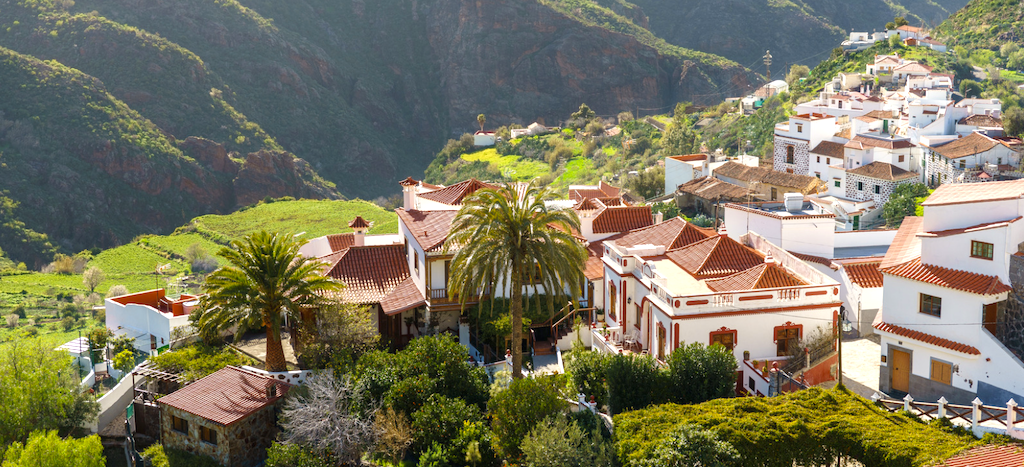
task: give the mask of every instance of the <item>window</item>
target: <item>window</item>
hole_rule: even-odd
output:
[[[816,178],[821,179],[821,177],[820,173],[816,172],[815,174]]]
[[[858,181],[857,183],[857,187],[858,191],[863,191],[863,182]]]
[[[820,156],[816,156],[816,162],[819,163],[821,162],[821,160]]]
[[[609,293],[608,314],[609,318],[613,321],[616,319],[615,316],[617,301],[617,289],[613,282],[609,282]]]
[[[931,370],[930,379],[934,381],[949,385],[951,385],[951,373],[952,367],[950,363],[949,363],[933,359],[931,361]]]
[[[209,443],[213,445],[217,445],[217,432],[212,429],[205,426],[200,426],[200,439],[205,442]]]
[[[787,168],[786,171],[786,173],[790,173],[790,174],[794,173],[794,172],[792,168]]]
[[[898,162],[904,162],[905,158],[905,155],[899,155],[898,158]]]
[[[829,165],[830,165],[830,158],[827,157],[826,160],[826,164]]]
[[[797,346],[801,331],[800,325],[792,325],[788,322],[787,325],[775,327],[774,332],[774,339],[777,345],[777,356],[788,356],[793,349]]]
[[[710,345],[719,344],[732,351],[736,343],[736,330],[729,330],[723,327],[717,331],[710,332]]]
[[[798,133],[802,133],[803,127],[803,125],[802,124],[798,124],[796,125],[797,131]]]
[[[962,170],[966,168],[966,161],[965,159],[961,159],[960,161],[959,159],[959,169],[961,169]]]
[[[876,194],[880,194],[880,185],[874,185],[874,193]]]
[[[419,257],[418,253],[414,250],[412,252],[414,269],[417,273],[418,275],[419,269]]]
[[[1002,164],[1002,158],[1000,157],[998,158],[997,159],[997,164],[1000,165]]]
[[[843,108],[843,103],[842,101],[838,101],[838,108],[841,109]]]
[[[937,317],[941,317],[941,298],[921,293],[920,296],[920,313],[931,315]]]
[[[188,421],[178,417],[171,415],[172,426],[173,430],[188,435]]]
[[[634,325],[635,325],[637,329],[640,329],[642,320],[643,312],[642,308],[638,305],[635,305],[635,321]]]
[[[787,146],[786,152],[786,163],[790,164],[794,164],[795,154],[795,148],[792,146]]]
[[[993,244],[989,243],[982,242],[976,241],[971,241],[971,257],[992,260],[993,256]]]
[[[834,186],[837,188],[841,187],[841,181],[839,180],[835,180],[834,182]]]
[[[751,391],[755,390],[755,381],[752,377],[748,377],[748,387]]]
[[[773,201],[777,200],[777,188],[773,187],[772,186],[770,194],[771,198],[769,198]]]

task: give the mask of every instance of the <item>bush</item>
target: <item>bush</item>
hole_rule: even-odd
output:
[[[418,454],[423,453],[435,445],[446,447],[452,443],[457,437],[461,428],[468,423],[482,422],[483,417],[479,408],[473,405],[469,405],[460,399],[454,399],[436,394],[432,394],[421,409],[412,415],[413,438],[411,448],[413,452]]]
[[[59,315],[63,318],[67,318],[70,317],[74,319],[78,319],[81,308],[73,304],[68,304],[61,308]]]
[[[609,413],[616,414],[630,410],[639,409],[664,401],[666,385],[666,376],[660,371],[652,356],[646,355],[632,355],[616,354],[609,363],[607,371],[608,397],[608,403]]]
[[[148,461],[152,467],[221,467],[218,463],[211,458],[206,456],[192,454],[185,451],[172,448],[165,449],[161,444],[153,444],[141,453],[144,459]]]
[[[105,463],[105,458],[103,454],[103,447],[98,436],[94,435],[83,438],[71,438],[61,439],[55,430],[50,431],[36,431],[32,433],[24,445],[17,442],[8,447],[3,458],[3,467],[26,467],[49,466],[74,467],[103,467]]]
[[[336,379],[332,372],[319,372],[308,379],[300,389],[290,392],[281,413],[282,441],[310,448],[315,452],[329,452],[341,464],[357,463],[375,443],[377,434],[372,421],[362,417],[354,409],[354,403],[357,398],[357,394],[347,375]]]
[[[323,453],[316,453],[311,450],[295,444],[274,442],[267,452],[268,457],[265,464],[266,467],[332,467],[336,465],[335,461],[328,455]]]
[[[71,330],[76,324],[76,320],[69,316],[64,318],[60,321],[60,325],[62,329],[66,332]]]
[[[690,424],[682,424],[667,435],[656,447],[652,458],[648,459],[645,465],[661,467],[688,467],[692,466],[713,467],[740,467],[740,454],[733,445],[725,441],[720,440],[713,431],[705,430]]]
[[[24,305],[18,305],[13,309],[13,313],[17,315],[18,315],[19,318],[24,319],[26,318],[26,309]]]
[[[135,365],[135,359],[134,352],[130,350],[124,350],[114,356],[113,362],[114,368],[123,372],[124,373],[129,373]]]
[[[106,297],[109,298],[113,298],[121,296],[128,295],[129,291],[126,286],[118,284],[110,287],[107,292]]]
[[[19,316],[13,313],[6,316],[6,323],[8,327],[13,328],[17,326],[19,321]]]
[[[525,461],[523,465],[530,467],[601,467],[615,465],[615,453],[610,441],[603,439],[599,432],[587,431],[562,415],[554,415],[536,425],[523,440],[521,447]]]
[[[565,386],[565,375],[556,375],[537,378],[523,378],[512,381],[508,388],[494,395],[488,404],[488,411],[491,418],[491,423],[499,452],[511,460],[520,456],[520,444],[529,431],[537,424],[549,416],[567,410],[567,404],[562,398],[559,390]]]
[[[239,366],[251,363],[250,359],[239,354],[227,347],[217,347],[209,346],[200,343],[173,350],[150,358],[150,360],[157,369],[171,373],[180,373],[188,380],[195,380],[212,373],[228,365]],[[126,336],[113,339],[112,344],[115,356],[134,347],[134,340]]]
[[[494,454],[491,442],[491,435],[483,421],[465,423],[460,429],[458,434],[450,444],[433,443],[420,457],[418,467],[461,467],[469,465],[474,466],[489,466],[498,465],[498,460]]]
[[[679,348],[672,352],[668,361],[671,390],[669,394],[668,401],[686,404],[698,403],[717,398],[731,397],[735,392],[737,363],[733,353],[722,345],[705,346],[697,341],[684,347]]]
[[[566,372],[571,378],[572,389],[577,393],[582,394],[588,398],[594,396],[599,406],[607,405],[607,388],[606,383],[607,369],[613,355],[608,353],[593,351],[587,351],[580,348],[573,351],[566,367]]]

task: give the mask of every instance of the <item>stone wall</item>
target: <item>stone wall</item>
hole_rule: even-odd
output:
[[[917,183],[918,179],[914,178],[907,179],[896,182],[892,181],[875,179],[861,175],[850,173],[849,170],[846,174],[845,189],[847,198],[857,200],[864,200],[873,199],[877,207],[882,207],[888,200],[898,185]],[[876,194],[874,191],[874,185],[880,185],[880,192]],[[858,182],[863,182],[863,190],[858,190]]]
[[[809,169],[809,160],[810,160],[808,143],[804,141],[793,140],[776,137],[774,145],[773,169],[782,172],[789,172],[801,175],[808,175]],[[787,149],[790,145],[794,147],[794,164],[787,163]]]
[[[997,336],[1001,342],[1019,358],[1024,357],[1024,257],[1013,255],[1010,256],[1009,277],[1013,290],[1008,296],[997,326]]]
[[[264,408],[228,426],[222,425],[166,405],[160,405],[161,442],[165,447],[179,449],[194,454],[203,455],[214,459],[222,465],[234,467],[251,467],[259,464],[266,459],[266,451],[276,437],[279,431],[276,426],[276,406],[272,405]],[[214,430],[217,434],[217,445],[200,440],[200,426],[205,426]],[[173,430],[171,415],[188,421],[188,434]]]

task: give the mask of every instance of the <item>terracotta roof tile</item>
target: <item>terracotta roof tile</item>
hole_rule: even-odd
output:
[[[855,135],[846,145],[846,147],[853,147],[850,143],[860,143],[861,147],[856,148],[858,149],[865,147],[875,147],[889,149],[904,149],[914,147],[910,140],[904,139],[897,140],[888,138],[878,138],[861,135]]]
[[[893,241],[890,245],[878,269],[884,269],[905,263],[921,256],[921,239],[916,235],[923,231],[923,217],[905,217]]]
[[[676,189],[680,192],[690,194],[703,199],[714,200],[723,199],[727,201],[741,201],[754,192],[746,188],[716,178],[708,177],[701,177],[682,184]]]
[[[443,245],[449,233],[452,223],[458,211],[426,211],[397,209],[397,213],[399,218],[419,244],[424,251],[431,251]]]
[[[865,116],[877,119],[887,119],[891,120],[896,118],[891,111],[876,110],[868,112],[863,116]]]
[[[919,237],[927,238],[932,237],[943,237],[962,234],[1003,227],[1007,226],[1023,218],[1020,216],[1009,220],[985,223],[963,228],[929,232],[923,232],[918,234]]]
[[[353,247],[324,258],[333,260],[326,275],[344,283],[346,287],[341,291],[341,299],[346,302],[362,304],[379,303],[403,281],[410,276],[404,245],[387,245],[383,246]]]
[[[845,144],[831,141],[822,141],[813,149],[810,152],[814,154],[819,155],[836,158],[844,158],[844,145]]]
[[[448,205],[455,206],[460,205],[465,197],[480,189],[488,188],[493,189],[498,188],[494,185],[488,184],[472,178],[470,179],[438,190],[420,194],[419,197],[429,200]]]
[[[980,295],[994,295],[1010,291],[1011,287],[1001,282],[998,277],[980,274],[933,265],[923,264],[919,257],[908,262],[880,270],[882,272],[899,277]]]
[[[932,152],[950,159],[964,157],[989,151],[999,143],[993,139],[976,132],[972,133],[964,137],[953,140],[947,143],[929,148]]]
[[[356,216],[353,220],[348,223],[349,227],[355,229],[368,229],[370,226],[368,222],[360,216]]]
[[[1003,127],[1003,123],[1001,119],[990,115],[986,115],[976,114],[963,118],[957,122],[959,124],[984,127],[996,127],[1001,128]]]
[[[410,176],[403,180],[399,182],[400,185],[405,186],[413,186],[418,184],[419,182]]]
[[[960,343],[947,339],[895,325],[883,322],[877,322],[873,327],[878,330],[894,334],[903,337],[920,341],[926,343],[971,355],[980,355],[980,351],[976,348],[972,346]]]
[[[750,268],[744,271],[717,279],[708,279],[705,284],[712,290],[717,292],[751,290],[771,288],[794,287],[807,284],[789,273],[783,268],[775,264],[769,264],[762,262],[761,264]]]
[[[589,244],[587,248],[588,252],[588,257],[584,266],[584,274],[586,278],[592,281],[603,279],[604,269],[602,258],[604,251],[604,246],[603,241],[597,241]]]
[[[916,63],[906,63],[895,68],[894,67],[894,72],[902,72],[925,73],[930,73],[935,68],[914,62]]]
[[[569,192],[569,196],[571,200],[579,202],[588,198],[601,198],[620,197],[621,189],[608,184],[601,180],[597,186],[582,186],[570,187]]]
[[[894,165],[879,161],[876,161],[869,164],[858,167],[847,171],[848,174],[854,174],[880,180],[895,181],[899,181],[918,177],[919,173],[907,171]]]
[[[849,140],[851,138],[852,130],[851,128],[846,128],[834,134],[835,137],[839,137],[840,138]]]
[[[158,404],[176,408],[218,424],[226,426],[237,422],[284,397],[290,388],[290,384],[262,375],[231,366],[227,366],[172,393],[157,400]],[[276,386],[276,397],[267,398],[267,388],[271,385]]]
[[[1015,199],[1024,196],[1024,179],[1019,180],[979,183],[943,184],[938,188],[923,202],[921,206],[934,206]]]
[[[801,175],[775,171],[765,167],[752,167],[737,163],[733,161],[729,161],[713,171],[715,177],[725,177],[747,182],[759,182],[786,188],[792,188],[801,192],[815,191],[811,188],[816,188],[821,181],[815,177],[807,175]]]
[[[683,162],[687,162],[699,160],[708,160],[708,154],[691,154],[689,155],[683,155],[669,156],[666,158],[670,159]]]
[[[744,271],[764,262],[763,257],[758,253],[724,235],[716,235],[681,248],[666,252],[666,256],[676,264],[698,279],[706,279],[722,277]]]
[[[593,233],[615,233],[624,232],[652,225],[653,221],[650,206],[624,206],[622,207],[606,208],[597,215],[593,221]]]
[[[831,269],[835,270],[838,269],[833,263],[833,261],[827,258],[811,255],[793,252],[791,250],[789,253],[801,260],[806,262],[810,262],[827,266]]]
[[[604,239],[603,241],[613,241],[617,246],[628,248],[643,244],[663,245],[668,249],[676,249],[718,234],[710,230],[703,229],[687,222],[682,217],[675,217],[664,222]]]
[[[844,268],[851,281],[863,288],[875,288],[882,287],[883,283],[883,276],[879,269],[880,261],[873,261],[871,262],[865,262],[849,264],[844,264]]]
[[[1024,463],[1024,447],[1018,444],[1004,444],[1002,445],[988,445],[976,447],[959,454],[938,464],[934,464],[933,467],[1021,467]]]
[[[381,309],[388,315],[393,315],[425,304],[426,300],[413,280],[412,276],[408,277],[392,290],[380,303]]]
[[[350,232],[348,233],[327,235],[327,239],[332,252],[337,252],[348,248],[354,244],[354,234]]]

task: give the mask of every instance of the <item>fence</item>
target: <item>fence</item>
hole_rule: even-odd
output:
[[[959,420],[963,423],[969,423],[972,431],[979,438],[987,432],[1004,434],[1016,439],[1024,439],[1024,433],[1018,425],[1024,418],[1024,410],[1011,398],[1004,407],[988,406],[984,405],[980,399],[975,398],[970,406],[949,404],[943,396],[935,403],[917,402],[909,394],[901,400],[887,399],[876,393],[870,399],[889,412],[905,411],[925,420],[930,420],[938,418],[947,418],[952,422]],[[992,422],[988,426],[982,425],[987,422]]]

